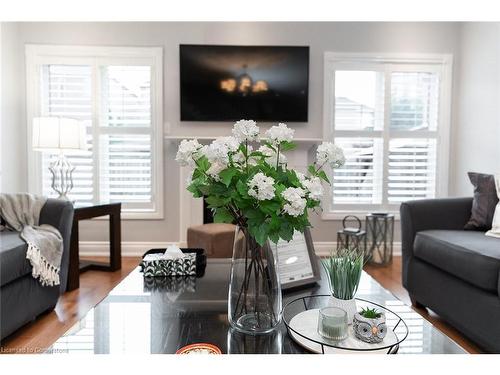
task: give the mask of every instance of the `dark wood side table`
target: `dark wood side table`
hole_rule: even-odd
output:
[[[66,291],[70,291],[79,288],[79,277],[81,272],[89,270],[115,271],[121,269],[121,203],[111,203],[98,205],[81,207],[75,207],[74,212],[70,245],[70,254],[68,278]],[[109,264],[100,262],[80,261],[79,256],[79,221],[109,215],[109,231],[110,253],[110,260]]]

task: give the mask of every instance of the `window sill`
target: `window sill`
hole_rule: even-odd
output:
[[[322,220],[329,221],[339,221],[343,220],[345,216],[352,215],[359,217],[360,219],[364,219],[366,215],[372,212],[376,212],[378,210],[348,210],[342,211],[339,210],[335,211],[324,211],[321,216]],[[396,221],[400,221],[400,216],[398,211],[386,211],[380,210],[394,215]]]

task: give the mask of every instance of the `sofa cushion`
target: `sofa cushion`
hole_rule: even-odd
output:
[[[32,268],[29,262],[26,258],[27,245],[20,237],[18,232],[8,231],[2,231],[0,234],[0,287],[27,274],[31,274]]]
[[[474,195],[470,219],[464,227],[467,230],[474,230],[485,231],[491,229],[494,212],[499,199],[496,194],[495,179],[493,175],[469,172],[468,175],[471,182],[474,187]]]
[[[500,239],[485,236],[484,232],[480,232],[457,230],[428,230],[417,233],[414,244],[414,256],[432,265],[480,288],[497,293],[499,279],[500,263]]]

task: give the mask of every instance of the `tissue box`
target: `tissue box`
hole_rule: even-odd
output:
[[[203,276],[205,270],[206,260],[206,256],[202,249],[180,249],[184,253],[184,257],[177,259],[161,259],[161,257],[165,251],[165,249],[151,249],[144,254],[140,266],[145,278],[146,277],[177,276]]]
[[[173,276],[187,276],[196,275],[196,253],[185,253],[182,258],[174,259],[163,259],[161,254],[149,254],[144,257],[140,265],[144,277]]]

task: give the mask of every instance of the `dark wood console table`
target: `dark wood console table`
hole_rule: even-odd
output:
[[[66,290],[69,291],[79,288],[79,277],[81,272],[89,270],[115,271],[121,269],[121,203],[110,203],[98,205],[81,207],[75,207],[74,212],[70,245],[70,257],[69,264],[68,281]],[[110,253],[110,260],[109,264],[100,262],[80,261],[79,256],[79,221],[109,215],[109,231]]]

